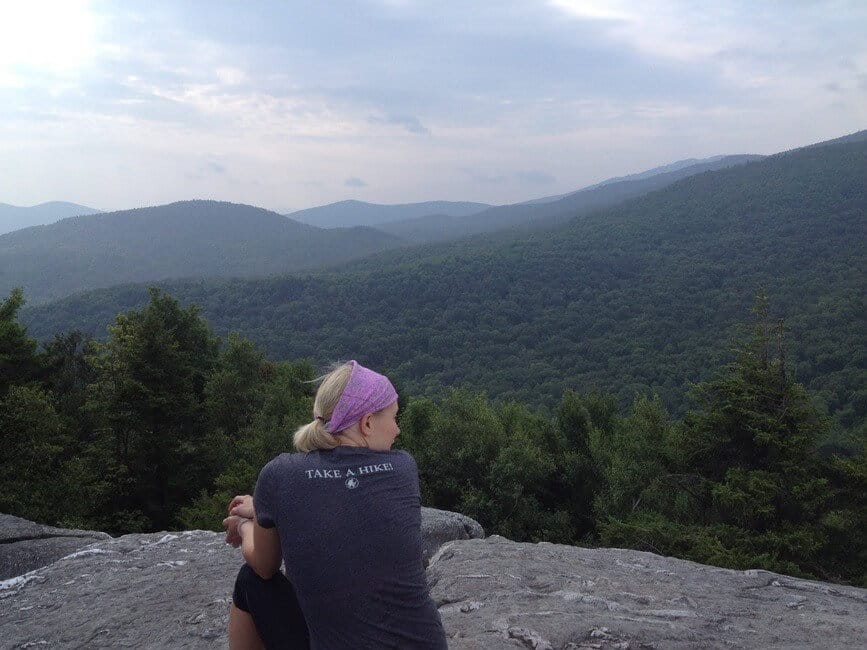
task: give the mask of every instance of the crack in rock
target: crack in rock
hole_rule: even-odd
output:
[[[520,627],[510,627],[507,631],[507,638],[515,639],[519,641],[528,648],[535,650],[553,650],[553,645],[540,634],[534,630]]]
[[[88,531],[83,531],[79,533],[53,534],[47,532],[30,535],[4,538],[0,540],[0,545],[17,543],[31,541],[50,539],[77,538],[94,538],[95,534]]]

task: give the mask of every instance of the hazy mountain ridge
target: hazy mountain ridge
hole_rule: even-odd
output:
[[[578,190],[562,194],[543,197],[523,202],[526,205],[542,203],[548,203],[566,198],[580,192],[596,189],[608,185],[625,181],[643,180],[658,175],[674,172],[699,165],[712,164],[727,158],[731,164],[737,164],[741,162],[749,162],[763,158],[765,156],[748,154],[738,155],[720,155],[699,159],[694,158],[686,159],[663,165],[641,172],[610,178]]]
[[[162,284],[176,297],[202,306],[202,313],[218,331],[237,330],[260,344],[270,358],[310,358],[322,364],[326,359],[359,357],[392,373],[411,395],[438,392],[448,385],[466,385],[500,399],[550,403],[566,388],[585,390],[594,385],[617,392],[627,402],[635,392],[659,391],[671,406],[682,407],[686,381],[698,381],[725,360],[733,325],[745,318],[754,293],[764,285],[775,313],[785,318],[797,374],[847,428],[864,419],[867,400],[867,359],[851,353],[861,345],[867,278],[864,251],[867,230],[867,142],[790,151],[755,162],[693,176],[612,209],[597,211],[547,231],[482,235],[450,244],[432,244],[353,262],[345,271],[259,280]],[[43,338],[74,326],[100,335],[118,311],[140,306],[148,298],[144,286],[126,286],[86,294],[25,312],[33,334]],[[327,321],[308,317],[322,308],[329,312]]]
[[[58,201],[53,201],[27,207],[0,203],[0,235],[17,230],[34,226],[50,224],[64,218],[81,215],[88,215],[101,213],[103,211],[73,203]]]
[[[592,189],[618,182],[624,181],[643,180],[651,177],[674,172],[700,166],[705,167],[702,171],[712,169],[714,164],[724,160],[727,166],[764,159],[763,155],[748,154],[735,154],[733,155],[718,155],[700,159],[692,158],[677,161],[657,167],[647,171],[634,173],[608,179],[588,188]]]
[[[442,215],[458,217],[476,213],[492,206],[490,204],[471,202],[437,201],[388,205],[374,204],[353,200],[347,200],[285,214],[285,216],[298,221],[323,228],[346,227],[363,225],[376,227],[380,224],[432,215]]]
[[[380,225],[378,229],[414,243],[446,240],[513,227],[540,226],[548,227],[568,220],[582,214],[612,206],[627,200],[667,186],[681,179],[694,175],[760,160],[762,156],[744,155],[718,157],[696,164],[656,173],[651,170],[621,180],[615,179],[568,194],[562,198],[541,203],[524,203],[493,207],[478,213],[461,218],[431,216]]]
[[[686,159],[634,174],[611,178],[591,186],[563,194],[544,197],[503,206],[492,206],[484,203],[437,201],[395,205],[381,205],[349,200],[289,213],[287,217],[324,228],[353,225],[369,225],[416,243],[446,239],[512,226],[516,223],[530,222],[550,215],[545,209],[537,213],[535,206],[559,202],[580,195],[588,201],[561,203],[556,212],[599,208],[665,185],[692,174],[759,160],[764,156],[742,154],[727,156],[723,155],[700,159]],[[620,190],[596,191],[611,185],[618,185]],[[524,219],[516,218],[515,213],[527,209]],[[629,183],[655,178],[646,185]]]
[[[673,182],[678,178],[712,168],[742,163],[746,157],[720,157],[712,162],[658,174],[644,172],[648,179],[615,182],[574,193],[565,199],[542,205],[502,206],[474,212],[482,203],[437,202],[384,206],[348,201],[306,211],[307,217],[324,218],[330,212],[335,219],[381,219],[414,211],[426,217],[371,226],[359,226],[358,242],[344,229],[323,229],[256,207],[210,201],[192,201],[63,219],[59,222],[0,235],[0,292],[23,285],[31,302],[51,300],[80,291],[130,282],[146,282],[171,278],[258,277],[306,269],[324,268],[388,248],[397,249],[407,245],[454,239],[474,234],[529,227],[548,227],[591,210],[615,204]],[[440,208],[473,213],[462,216],[431,215],[426,212]]]
[[[832,145],[854,143],[867,141],[867,129],[859,131],[833,139],[812,144],[803,148],[816,147],[822,147]]]
[[[342,262],[400,244],[394,238],[369,228],[323,230],[260,208],[212,201],[188,201],[161,206],[69,218],[51,225],[28,228],[0,236],[0,291],[6,293],[16,286],[23,286],[28,299],[35,302],[58,297],[86,289],[133,282],[189,277],[239,277],[264,276]]]

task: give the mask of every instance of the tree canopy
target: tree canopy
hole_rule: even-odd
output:
[[[513,401],[493,400],[481,392],[457,388],[438,398],[408,395],[401,387],[400,445],[418,460],[423,504],[463,512],[479,520],[487,530],[516,540],[625,546],[736,568],[761,568],[867,586],[867,508],[864,503],[867,445],[845,455],[819,454],[830,423],[792,376],[784,329],[770,317],[766,298],[760,294],[744,335],[736,341],[731,360],[688,391],[689,408],[681,418],[672,417],[657,394],[639,392],[625,410],[613,394],[596,389],[581,393],[565,389],[553,411]],[[35,354],[21,356],[37,369],[10,382],[0,404],[0,509],[48,523],[101,529],[116,533],[173,528],[217,528],[230,496],[252,491],[260,468],[273,456],[290,449],[293,430],[310,419],[315,371],[309,361],[271,363],[251,342],[233,333],[225,341],[215,337],[194,307],[182,308],[174,298],[152,289],[148,305],[117,316],[104,343],[89,341],[74,331],[53,340]],[[6,337],[1,353],[20,348],[21,336]]]

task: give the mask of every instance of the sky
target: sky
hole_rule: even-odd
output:
[[[245,203],[283,212],[349,199],[389,204],[433,200],[464,200],[500,204],[567,192],[604,180],[684,159],[743,153],[774,153],[867,128],[867,2],[750,1],[742,2],[547,0],[435,0],[281,1],[159,0],[0,0],[0,202],[23,206],[61,199],[109,211],[200,198]]]

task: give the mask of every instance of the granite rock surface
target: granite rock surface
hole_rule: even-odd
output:
[[[0,580],[10,578],[49,564],[81,548],[99,540],[108,540],[111,536],[101,532],[66,529],[42,525],[14,516],[0,513]]]
[[[459,513],[428,508],[422,508],[422,517],[423,557],[426,568],[431,558],[443,544],[456,540],[476,538],[480,539],[485,537],[483,528],[477,521]]]
[[[867,640],[867,590],[793,578],[764,571],[732,571],[637,551],[516,543],[494,535],[483,540],[478,524],[459,515],[424,509],[425,540],[449,537],[435,522],[451,527],[458,538],[441,545],[430,560],[427,571],[432,596],[439,607],[451,648],[473,650],[501,648],[569,649],[802,648],[862,648]],[[204,648],[225,647],[227,615],[234,576],[241,562],[239,551],[225,545],[221,534],[203,531],[123,536],[95,541],[46,566],[0,582],[0,648],[70,647]]]
[[[90,531],[67,531],[45,527],[10,515],[0,515],[0,566],[10,569],[0,582],[0,648],[50,647],[87,648],[127,647],[164,648],[212,648],[225,646],[228,610],[235,576],[242,562],[240,552],[225,544],[223,534],[207,531],[193,531],[127,535],[116,538]],[[460,514],[428,508],[421,509],[425,564],[443,542],[485,536],[479,523]],[[56,541],[49,554],[40,544],[48,538]]]
[[[462,649],[525,648],[540,650],[592,648],[605,649],[711,649],[740,648],[829,650],[867,647],[867,590],[794,578],[762,570],[734,571],[639,551],[601,548],[592,549],[545,543],[524,544],[495,536],[444,544],[428,565],[428,580],[450,639],[449,647]]]

